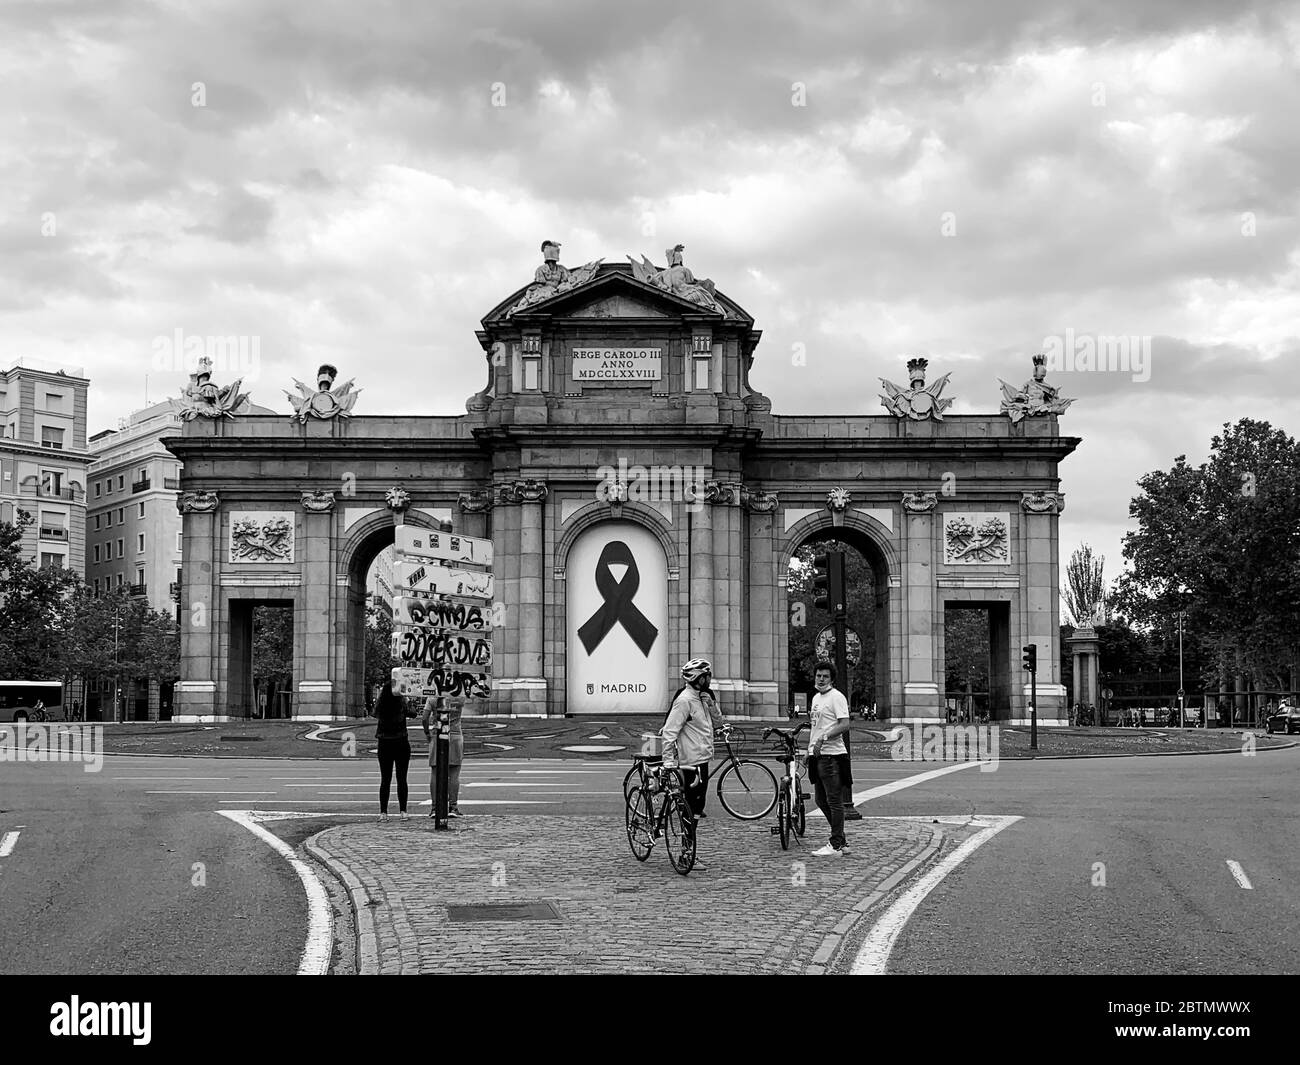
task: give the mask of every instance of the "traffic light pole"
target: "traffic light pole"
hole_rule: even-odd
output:
[[[1038,750],[1037,737],[1036,693],[1036,668],[1031,674],[1031,750]]]

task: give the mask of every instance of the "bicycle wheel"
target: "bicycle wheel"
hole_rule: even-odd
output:
[[[623,783],[623,793],[626,801],[630,800],[640,786],[638,774],[637,766],[635,763],[625,776]]]
[[[787,850],[789,846],[792,825],[791,812],[791,803],[789,787],[782,785],[778,799],[777,812],[778,832],[783,850]]]
[[[750,759],[735,759],[728,764],[719,777],[717,787],[717,795],[722,805],[732,817],[742,820],[758,820],[770,813],[776,803],[778,789],[775,776],[764,763]]]
[[[675,870],[682,875],[687,875],[694,865],[696,853],[696,843],[695,820],[684,798],[679,795],[673,794],[666,800],[668,805],[665,814],[665,840],[670,860]]]
[[[645,862],[653,848],[653,808],[649,795],[645,789],[638,787],[625,804],[625,815],[627,838],[634,857],[639,861]]]
[[[792,826],[796,838],[802,839],[806,829],[806,801],[801,797],[797,797],[795,801],[794,814]]]

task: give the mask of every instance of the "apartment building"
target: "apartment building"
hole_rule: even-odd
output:
[[[0,521],[16,522],[19,510],[29,513],[35,521],[24,533],[23,552],[41,566],[62,566],[85,574],[86,540],[86,479],[90,458],[87,452],[86,419],[88,381],[82,369],[23,358],[0,370]]]

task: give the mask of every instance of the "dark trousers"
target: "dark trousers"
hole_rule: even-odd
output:
[[[406,739],[394,740],[379,739],[378,744],[378,755],[381,771],[380,802],[381,812],[387,813],[392,778],[395,767],[397,772],[397,785],[399,809],[404,813],[407,808],[408,792],[407,773],[411,752],[409,743]]]
[[[696,767],[681,767],[687,801],[692,813],[697,817],[704,812],[707,795],[707,786],[709,771],[708,762]]]
[[[840,756],[826,755],[818,755],[816,762],[815,801],[830,825],[830,844],[838,850],[845,845],[844,823],[843,788],[840,760]]]

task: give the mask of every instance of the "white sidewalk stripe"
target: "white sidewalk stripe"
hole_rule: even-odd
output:
[[[256,813],[249,811],[216,811],[222,816],[242,825],[265,842],[289,862],[299,877],[306,892],[308,907],[308,932],[298,971],[298,975],[325,975],[328,971],[333,942],[332,913],[325,888],[308,865],[296,856],[293,850],[276,835],[255,823]]]
[[[1241,888],[1252,891],[1253,887],[1241,864],[1234,860],[1226,860],[1226,863],[1232,875]]]
[[[869,932],[852,964],[851,971],[852,975],[882,975],[886,973],[890,954],[898,937],[908,920],[928,894],[958,865],[999,832],[1022,819],[1020,816],[1000,816],[984,815],[973,823],[983,823],[988,826],[966,840],[907,891],[886,911]]]
[[[0,839],[0,858],[8,857],[14,850],[20,834],[18,831],[12,831],[4,834]]]

